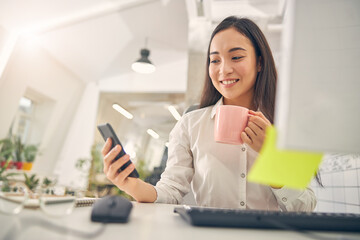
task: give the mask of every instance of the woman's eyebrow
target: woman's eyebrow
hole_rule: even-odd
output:
[[[239,51],[237,50],[246,51],[246,49],[239,47],[234,47],[236,48],[232,48],[227,52]],[[219,54],[219,52],[217,51],[213,51],[215,52],[210,52],[209,55]]]
[[[232,48],[228,51],[230,52],[237,51],[239,50],[246,51],[246,49],[239,47],[234,47],[236,48]]]

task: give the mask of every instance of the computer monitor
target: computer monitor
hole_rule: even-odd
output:
[[[278,147],[282,149],[290,149],[323,152],[360,153],[360,0],[288,0],[284,18],[281,66],[279,70],[279,77],[276,103],[275,124],[278,130]]]

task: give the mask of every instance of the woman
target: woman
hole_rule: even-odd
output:
[[[197,204],[201,206],[231,208],[295,211],[313,211],[317,202],[313,191],[309,188],[303,191],[294,190],[279,186],[268,186],[246,181],[248,171],[254,162],[262,146],[265,136],[265,128],[273,123],[276,85],[276,71],[274,61],[268,44],[262,32],[252,21],[248,19],[231,16],[223,20],[212,33],[208,50],[207,71],[203,92],[199,109],[186,114],[182,118],[176,125],[170,134],[169,155],[166,168],[159,181],[155,187],[138,179],[127,177],[134,168],[133,164],[120,173],[116,171],[129,160],[128,154],[111,164],[115,157],[120,152],[120,145],[110,151],[111,139],[107,140],[102,152],[104,159],[104,171],[109,179],[117,186],[141,202],[158,202],[180,204],[185,194],[189,192],[191,186]],[[233,145],[218,143],[213,140],[214,118],[217,107],[222,104],[229,105],[236,105],[248,108],[250,115],[247,127],[241,135],[244,145]]]

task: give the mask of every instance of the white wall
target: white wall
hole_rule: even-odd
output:
[[[19,39],[0,80],[0,110],[1,114],[0,123],[0,138],[5,138],[18,107],[19,100],[28,89],[44,97],[45,101],[49,101],[53,103],[48,105],[47,109],[42,109],[40,115],[48,117],[48,119],[41,128],[43,128],[43,135],[38,137],[40,137],[42,154],[36,160],[34,164],[34,171],[46,174],[51,174],[58,159],[60,150],[63,143],[84,88],[84,83],[76,76],[61,65],[43,50],[23,39]]]
[[[1,81],[1,77],[6,66],[13,50],[17,40],[17,35],[11,33],[0,26],[0,87],[2,83]]]
[[[58,175],[58,183],[63,185],[82,189],[86,189],[88,182],[87,176],[90,164],[86,165],[83,169],[78,169],[74,167],[80,158],[92,159],[90,151],[94,141],[94,134],[99,95],[99,90],[97,84],[91,82],[86,85],[84,93],[82,95],[81,100],[75,114],[63,145],[62,145],[57,164],[53,174]]]

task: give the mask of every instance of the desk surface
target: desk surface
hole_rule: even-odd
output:
[[[101,223],[95,223],[90,221],[91,207],[84,207],[76,208],[72,214],[61,218],[48,217],[40,210],[24,209],[19,215],[11,216],[0,214],[0,239],[8,240],[15,239],[37,240],[46,239],[119,239],[119,238],[129,240],[133,239],[142,240],[152,239],[153,240],[167,240],[204,239],[208,240],[255,239],[297,240],[311,239],[296,232],[269,230],[236,229],[218,228],[194,227],[183,221],[179,215],[173,213],[174,205],[162,204],[146,204],[133,202],[134,207],[131,213],[129,222],[125,224],[107,224],[103,226]],[[333,233],[331,234],[321,233],[322,236],[326,236],[331,235],[332,238],[338,235],[346,235],[339,233]],[[84,236],[85,233],[90,234],[95,232],[100,229],[104,230],[95,236],[94,235]],[[346,234],[347,236],[360,239],[360,235]],[[82,233],[77,234],[68,229],[73,229]]]

